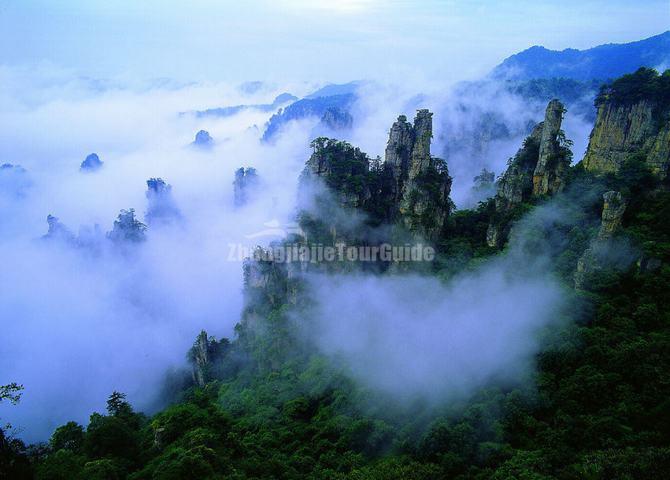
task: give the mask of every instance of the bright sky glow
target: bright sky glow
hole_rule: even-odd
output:
[[[80,74],[97,77],[172,78],[183,80],[280,80],[346,81],[355,78],[446,78],[479,76],[511,54],[537,44],[556,49],[589,47],[604,43],[633,41],[664,32],[670,25],[670,3],[666,0],[646,0],[643,5],[623,0],[566,0],[559,2],[540,0],[497,1],[469,0],[254,0],[244,2],[225,0],[195,0],[187,2],[172,0],[117,0],[113,2],[98,0],[0,0],[0,63],[7,65],[47,64],[75,70]]]

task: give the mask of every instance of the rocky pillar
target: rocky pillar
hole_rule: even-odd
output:
[[[385,160],[387,164],[391,166],[395,183],[395,194],[397,199],[402,193],[402,187],[408,175],[410,162],[410,158],[414,144],[414,131],[412,125],[407,122],[406,116],[400,115],[397,121],[392,125],[385,153]]]
[[[560,152],[560,147],[558,138],[565,109],[562,103],[558,99],[553,99],[549,103],[546,109],[545,114],[540,142],[538,161],[533,176],[533,195],[544,195],[555,192],[557,188],[555,181],[560,175],[560,170],[562,166],[559,158]]]
[[[417,114],[414,120],[414,135],[415,139],[411,155],[411,162],[409,174],[410,181],[425,171],[431,165],[431,159],[430,148],[432,137],[432,113],[426,109],[417,110]]]
[[[194,382],[200,387],[204,387],[206,383],[206,375],[205,368],[209,362],[209,343],[208,334],[203,330],[198,336],[194,345],[191,350],[192,372]]]
[[[614,191],[608,191],[603,195],[604,203],[601,218],[601,227],[595,240],[591,245],[583,254],[578,261],[574,278],[575,282],[575,288],[580,291],[584,288],[588,275],[595,273],[600,270],[606,265],[608,260],[605,247],[609,241],[620,227],[626,207],[626,203],[621,193]]]
[[[626,207],[626,203],[621,193],[614,191],[608,191],[603,196],[604,202],[601,220],[601,226],[597,238],[599,241],[606,240],[612,237],[621,224]]]

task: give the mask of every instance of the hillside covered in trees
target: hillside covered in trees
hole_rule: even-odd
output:
[[[494,193],[474,209],[456,210],[449,198],[452,181],[445,161],[431,155],[432,113],[420,109],[412,124],[402,115],[391,127],[384,160],[372,158],[347,142],[317,137],[301,178],[299,196],[307,197],[297,218],[302,231],[285,240],[284,245],[363,245],[372,247],[421,241],[434,246],[435,255],[427,262],[398,262],[391,258],[363,262],[281,262],[267,255],[250,258],[245,264],[245,307],[233,338],[217,339],[203,331],[186,355],[193,371],[165,384],[166,407],[151,416],[138,412],[119,391],[110,393],[105,412],[92,412],[87,426],[71,422],[56,428],[47,444],[26,445],[7,429],[0,432],[0,478],[5,479],[343,479],[660,479],[670,475],[670,160],[667,74],[643,69],[603,87],[597,101],[598,115],[585,160],[572,162],[571,143],[560,128],[565,108],[555,99],[497,181],[484,171],[477,182]],[[392,378],[404,375],[404,366],[386,373],[389,385],[355,375],[356,366],[323,349],[309,333],[319,323],[314,291],[324,289],[335,298],[339,278],[391,280],[411,276],[432,279],[449,289],[467,275],[477,278],[492,267],[506,281],[523,282],[536,276],[557,287],[561,308],[549,303],[536,306],[551,318],[533,330],[533,348],[522,376],[493,374],[455,393],[426,397],[419,386]],[[155,219],[178,218],[165,182],[152,178],[148,185]],[[436,364],[454,361],[446,350],[433,367],[428,390],[439,392],[453,380]],[[0,402],[20,402],[22,386],[14,383],[0,389]],[[493,341],[464,356],[466,363],[492,349]],[[344,325],[349,311],[343,302],[333,318]],[[414,361],[401,353],[412,346],[394,343],[403,364]],[[474,292],[482,303],[495,293],[484,287]],[[498,329],[506,317],[493,314],[489,328]],[[541,295],[534,299],[510,299],[514,303],[550,301]],[[124,217],[120,216],[114,231],[122,232]],[[427,291],[425,302],[440,302]]]

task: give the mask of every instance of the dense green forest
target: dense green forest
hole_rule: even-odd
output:
[[[509,214],[513,237],[530,213],[542,208],[559,208],[570,213],[570,218],[533,226],[524,251],[527,256],[538,255],[551,245],[549,272],[569,291],[570,307],[559,314],[566,318],[543,331],[543,343],[531,381],[511,387],[485,387],[466,400],[435,405],[419,402],[408,404],[364,386],[303,341],[292,318],[311,308],[302,284],[270,261],[246,265],[247,305],[233,338],[217,340],[203,333],[187,356],[198,375],[184,386],[176,380],[166,391],[171,404],[151,417],[134,410],[121,392],[110,393],[106,412],[92,414],[87,426],[70,422],[56,429],[47,444],[25,445],[8,430],[0,431],[0,478],[7,479],[276,479],[519,479],[658,479],[670,476],[670,191],[667,179],[651,174],[643,154],[631,155],[618,172],[600,176],[578,164],[569,168],[565,188],[555,195],[526,199]],[[355,201],[346,206],[367,213],[369,230],[395,220],[393,175],[377,162],[371,161],[358,149],[334,140],[318,139],[313,148],[336,167],[326,183]],[[506,254],[513,240],[498,248],[487,245],[486,230],[497,206],[492,198],[471,210],[451,210],[436,242],[437,254],[427,273],[447,282],[460,271],[474,271],[487,261]],[[620,191],[628,205],[613,240],[625,246],[626,258],[588,271],[586,280],[575,290],[575,273],[580,258],[598,235],[605,191]],[[603,89],[597,103],[608,95],[618,103],[660,97],[666,105],[668,73],[651,78],[642,70]],[[321,241],[327,241],[334,219],[311,212],[301,217],[301,227]],[[448,176],[441,160],[417,184],[436,199]],[[21,385],[3,386],[0,402],[20,401]],[[253,280],[259,274],[272,280],[261,288]],[[384,264],[375,273],[386,275],[396,274]],[[368,233],[354,232],[355,238],[369,237]],[[373,195],[363,194],[372,185]]]
[[[666,70],[663,74],[659,75],[655,70],[643,67],[633,73],[625,75],[608,84],[603,85],[595,101],[596,105],[599,105],[607,100],[611,100],[615,104],[633,104],[643,100],[654,99],[663,108],[667,108],[670,103],[670,70]]]

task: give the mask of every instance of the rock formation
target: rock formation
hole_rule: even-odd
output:
[[[562,119],[565,109],[562,103],[556,99],[550,101],[546,109],[545,118],[542,127],[539,150],[539,156],[533,176],[533,195],[537,196],[558,193],[564,186],[564,178],[570,163],[570,156],[563,155],[562,146],[560,140]]]
[[[353,125],[353,116],[346,110],[336,106],[327,108],[320,119],[321,124],[325,126],[329,129],[335,131],[350,129]]]
[[[531,133],[524,141],[523,145],[508,163],[508,167],[498,180],[495,198],[495,213],[489,224],[487,232],[487,244],[492,247],[500,246],[506,238],[509,228],[509,223],[517,206],[534,198],[559,193],[565,186],[566,177],[572,156],[570,149],[571,142],[566,139],[560,127],[565,109],[560,101],[553,99],[547,106],[544,120],[534,127]]]
[[[602,269],[607,260],[606,255],[606,248],[618,229],[620,228],[626,207],[626,203],[620,192],[608,191],[603,196],[604,203],[601,218],[601,225],[596,238],[588,249],[583,254],[578,261],[574,279],[575,279],[575,288],[579,290],[584,288],[588,276]]]
[[[544,124],[540,123],[534,128],[532,132],[524,141],[522,146],[515,155],[508,163],[508,167],[498,180],[497,191],[495,198],[496,210],[510,210],[524,201],[528,200],[532,195],[533,189],[533,177],[539,156],[540,144]]]
[[[374,187],[370,180],[370,160],[367,155],[358,148],[344,142],[319,136],[311,144],[313,152],[306,164],[301,181],[304,182],[316,177],[322,179],[332,194],[336,196],[338,203],[345,208],[365,208],[367,203],[372,199]]]
[[[99,156],[95,153],[90,153],[80,165],[80,170],[84,172],[93,172],[99,170],[103,166],[103,162],[100,160]]]
[[[54,216],[49,214],[47,217],[48,231],[42,238],[48,240],[56,240],[63,241],[69,243],[73,243],[75,240],[75,236],[70,231],[64,224],[60,222],[58,218]]]
[[[426,239],[434,239],[440,234],[452,207],[449,197],[451,180],[444,161],[431,156],[432,114],[426,110],[420,110],[413,124],[408,123],[403,115],[391,127],[384,163],[380,158],[371,160],[364,152],[346,142],[323,137],[316,138],[312,143],[313,152],[306,164],[300,179],[299,200],[302,209],[298,216],[302,233],[292,245],[320,244],[326,246],[341,244],[378,246],[398,238],[410,240],[416,235]],[[242,343],[253,337],[270,311],[280,305],[297,303],[302,285],[302,273],[314,269],[333,271],[356,267],[344,265],[336,260],[312,263],[292,257],[291,263],[273,259],[272,246],[267,250],[259,247],[244,264],[245,308],[238,333]],[[359,266],[368,270],[391,268],[383,262]],[[267,363],[273,368],[272,354],[267,354]],[[390,224],[405,226],[409,232],[402,228],[389,228]]]
[[[385,163],[391,167],[395,184],[394,192],[398,201],[402,198],[402,194],[403,186],[408,176],[411,155],[414,143],[414,130],[412,124],[408,123],[405,115],[400,115],[397,120],[392,126],[389,133],[389,138],[385,153]]]
[[[209,132],[204,130],[201,130],[196,133],[194,141],[192,144],[193,145],[200,148],[210,148],[214,145],[214,141]]]
[[[431,158],[430,147],[432,139],[432,113],[428,109],[423,109],[418,111],[414,120],[414,144],[412,150],[410,170],[409,177],[411,181],[429,168],[431,164]]]
[[[56,217],[52,215],[47,215],[48,232],[40,238],[44,240],[58,242],[62,244],[79,249],[84,253],[91,255],[98,255],[103,247],[103,242],[105,242],[105,236],[98,224],[80,226],[77,235],[73,233]]]
[[[0,164],[0,197],[4,196],[21,198],[25,196],[32,184],[32,182],[26,170],[19,165],[14,165],[9,163]]]
[[[316,136],[327,134],[324,130],[333,131],[333,125],[328,125],[329,119],[337,119],[336,125],[345,125],[340,120],[348,119],[351,115],[351,109],[358,96],[352,90],[326,87],[324,89],[292,103],[271,116],[265,127],[261,140],[264,143],[272,142],[279,136],[289,122],[312,117],[321,120],[316,129]],[[355,88],[351,83],[350,87]],[[327,113],[329,109],[332,113]]]
[[[248,203],[253,192],[258,186],[259,179],[257,174],[256,169],[250,167],[246,169],[242,167],[236,170],[233,184],[234,188],[234,204],[236,207],[240,207]]]
[[[622,77],[601,93],[596,100],[598,107],[596,122],[590,136],[589,144],[583,162],[585,168],[597,174],[618,173],[625,161],[636,155],[644,160],[653,173],[662,179],[667,179],[670,167],[670,107],[663,95],[664,88],[657,86],[667,75],[659,77],[656,72],[641,68],[637,73]],[[627,77],[636,79],[634,83],[626,81]]]
[[[432,114],[427,110],[418,110],[414,124],[408,123],[405,116],[401,115],[391,128],[387,145],[385,163],[378,159],[370,160],[366,154],[345,142],[321,137],[312,142],[314,152],[307,163],[302,179],[319,176],[335,196],[341,207],[356,208],[364,210],[376,224],[400,222],[410,231],[427,239],[434,239],[441,232],[453,205],[449,197],[452,181],[445,161],[431,156],[430,149],[432,134]]]
[[[146,225],[137,220],[135,216],[135,212],[133,208],[126,210],[122,210],[114,222],[113,230],[107,233],[107,237],[115,243],[132,242],[138,243],[145,240]]]
[[[495,176],[494,172],[490,171],[485,168],[483,168],[478,176],[473,177],[473,185],[470,190],[468,198],[464,202],[464,207],[473,207],[479,202],[494,197],[496,192],[495,181]]]
[[[193,370],[192,371],[194,381],[199,387],[204,387],[206,383],[206,375],[205,368],[209,362],[209,356],[208,352],[209,342],[207,333],[203,330],[198,336],[190,352]]]
[[[253,258],[246,260],[243,265],[243,273],[245,293],[249,301],[264,308],[279,305],[287,301],[291,293],[292,288],[291,283],[294,278],[293,272],[290,268],[290,262],[277,262],[272,259],[271,250],[267,250],[257,247]]]
[[[421,174],[425,173],[432,164],[431,160],[430,147],[432,136],[432,113],[425,109],[418,110],[413,125],[407,122],[406,116],[401,115],[391,128],[386,150],[385,161],[393,167],[393,173],[398,185],[398,194],[404,196],[407,191],[412,189],[412,185]]]
[[[145,194],[148,202],[148,208],[145,214],[145,219],[147,223],[151,225],[172,223],[181,219],[181,213],[179,209],[176,205],[171,193],[172,187],[160,178],[150,178],[147,182],[147,190]]]
[[[192,377],[195,384],[200,387],[204,387],[207,382],[211,380],[212,374],[216,366],[216,362],[221,360],[226,353],[230,342],[226,339],[218,341],[213,337],[209,336],[206,331],[202,330],[187,355],[192,367]]]
[[[391,128],[385,154],[385,162],[390,167],[393,179],[393,189],[400,217],[407,228],[432,240],[440,233],[453,206],[449,197],[451,190],[452,179],[449,175],[445,160],[431,156],[430,148],[432,137],[432,113],[425,109],[418,110],[413,125],[408,123],[405,116],[401,115]]]
[[[252,258],[245,260],[243,268],[244,276],[244,294],[245,306],[242,313],[242,319],[236,328],[239,342],[244,345],[252,345],[255,337],[268,334],[266,323],[272,311],[281,305],[296,304],[301,281],[295,263],[276,261],[271,257],[264,256],[270,252],[258,247]],[[281,364],[277,355],[281,349],[287,348],[286,339],[274,338],[278,341],[272,347],[259,353],[257,360],[259,368],[268,367],[273,370],[279,368]],[[287,319],[280,315],[271,317],[275,329]]]
[[[609,102],[605,102],[599,106],[596,122],[590,137],[589,144],[584,161],[585,168],[596,173],[617,173],[626,159],[637,153],[643,153],[646,157],[646,162],[654,173],[661,178],[667,177],[670,160],[670,121],[660,128],[654,118],[654,103],[644,100],[632,105],[619,105]]]
[[[626,204],[621,193],[613,191],[608,191],[603,196],[604,203],[601,218],[601,224],[597,239],[600,241],[604,241],[611,238],[621,225],[622,219],[626,208]]]

